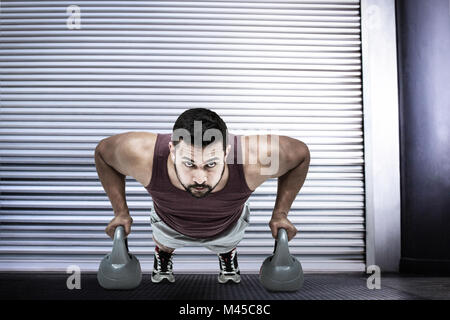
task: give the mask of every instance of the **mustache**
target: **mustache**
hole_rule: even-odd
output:
[[[191,185],[190,188],[211,188],[207,185]]]

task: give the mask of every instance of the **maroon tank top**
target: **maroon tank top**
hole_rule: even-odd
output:
[[[231,148],[234,152],[228,156],[227,161],[229,172],[229,178],[224,188],[217,192],[209,193],[205,198],[195,198],[186,191],[175,187],[170,181],[167,168],[167,162],[170,151],[168,145],[171,139],[171,134],[162,134],[158,133],[154,152],[152,174],[150,184],[145,187],[152,197],[155,213],[169,226],[182,234],[195,238],[204,239],[218,236],[236,223],[240,217],[245,203],[253,192],[248,186],[245,179],[242,162],[240,137],[229,133],[228,137]]]

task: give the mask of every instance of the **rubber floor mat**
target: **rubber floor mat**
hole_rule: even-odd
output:
[[[232,283],[220,284],[217,280],[217,275],[209,274],[175,274],[176,283],[162,283],[156,284],[151,282],[150,274],[144,274],[140,285],[137,289],[123,291],[115,290],[106,290],[98,285],[96,274],[81,274],[81,288],[69,290],[66,283],[69,275],[65,274],[8,273],[1,273],[0,278],[0,299],[26,299],[49,300],[53,299],[66,300],[76,299],[81,300],[112,300],[116,299],[127,300],[386,300],[413,300],[425,298],[397,289],[381,285],[381,289],[368,289],[366,282],[368,277],[364,274],[305,274],[305,280],[302,288],[295,292],[268,292],[262,287],[257,274],[241,274],[241,283],[237,284]]]

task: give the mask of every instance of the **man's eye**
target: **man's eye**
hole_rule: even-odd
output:
[[[215,162],[212,162],[206,165],[210,168],[212,168],[217,164]]]
[[[192,167],[192,163],[190,162],[184,162],[184,164],[188,167]]]

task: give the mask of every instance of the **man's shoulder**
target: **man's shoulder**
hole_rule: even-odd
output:
[[[254,168],[258,168],[266,164],[266,158],[272,154],[274,150],[278,150],[278,146],[275,144],[278,144],[278,136],[269,134],[261,134],[259,135],[248,135],[240,137],[241,143],[242,159],[242,163],[247,166]]]
[[[241,160],[245,177],[246,182],[248,186],[251,190],[254,190],[268,179],[268,177],[261,174],[262,165],[260,159],[259,152],[264,151],[267,145],[264,141],[267,139],[267,135],[240,135],[241,147]]]
[[[129,171],[131,176],[133,177],[144,186],[148,185],[151,179],[153,164],[154,151],[158,134],[153,132],[139,131],[134,131],[132,132],[126,132],[123,137],[125,148],[130,158],[134,160],[129,162],[130,166]]]

